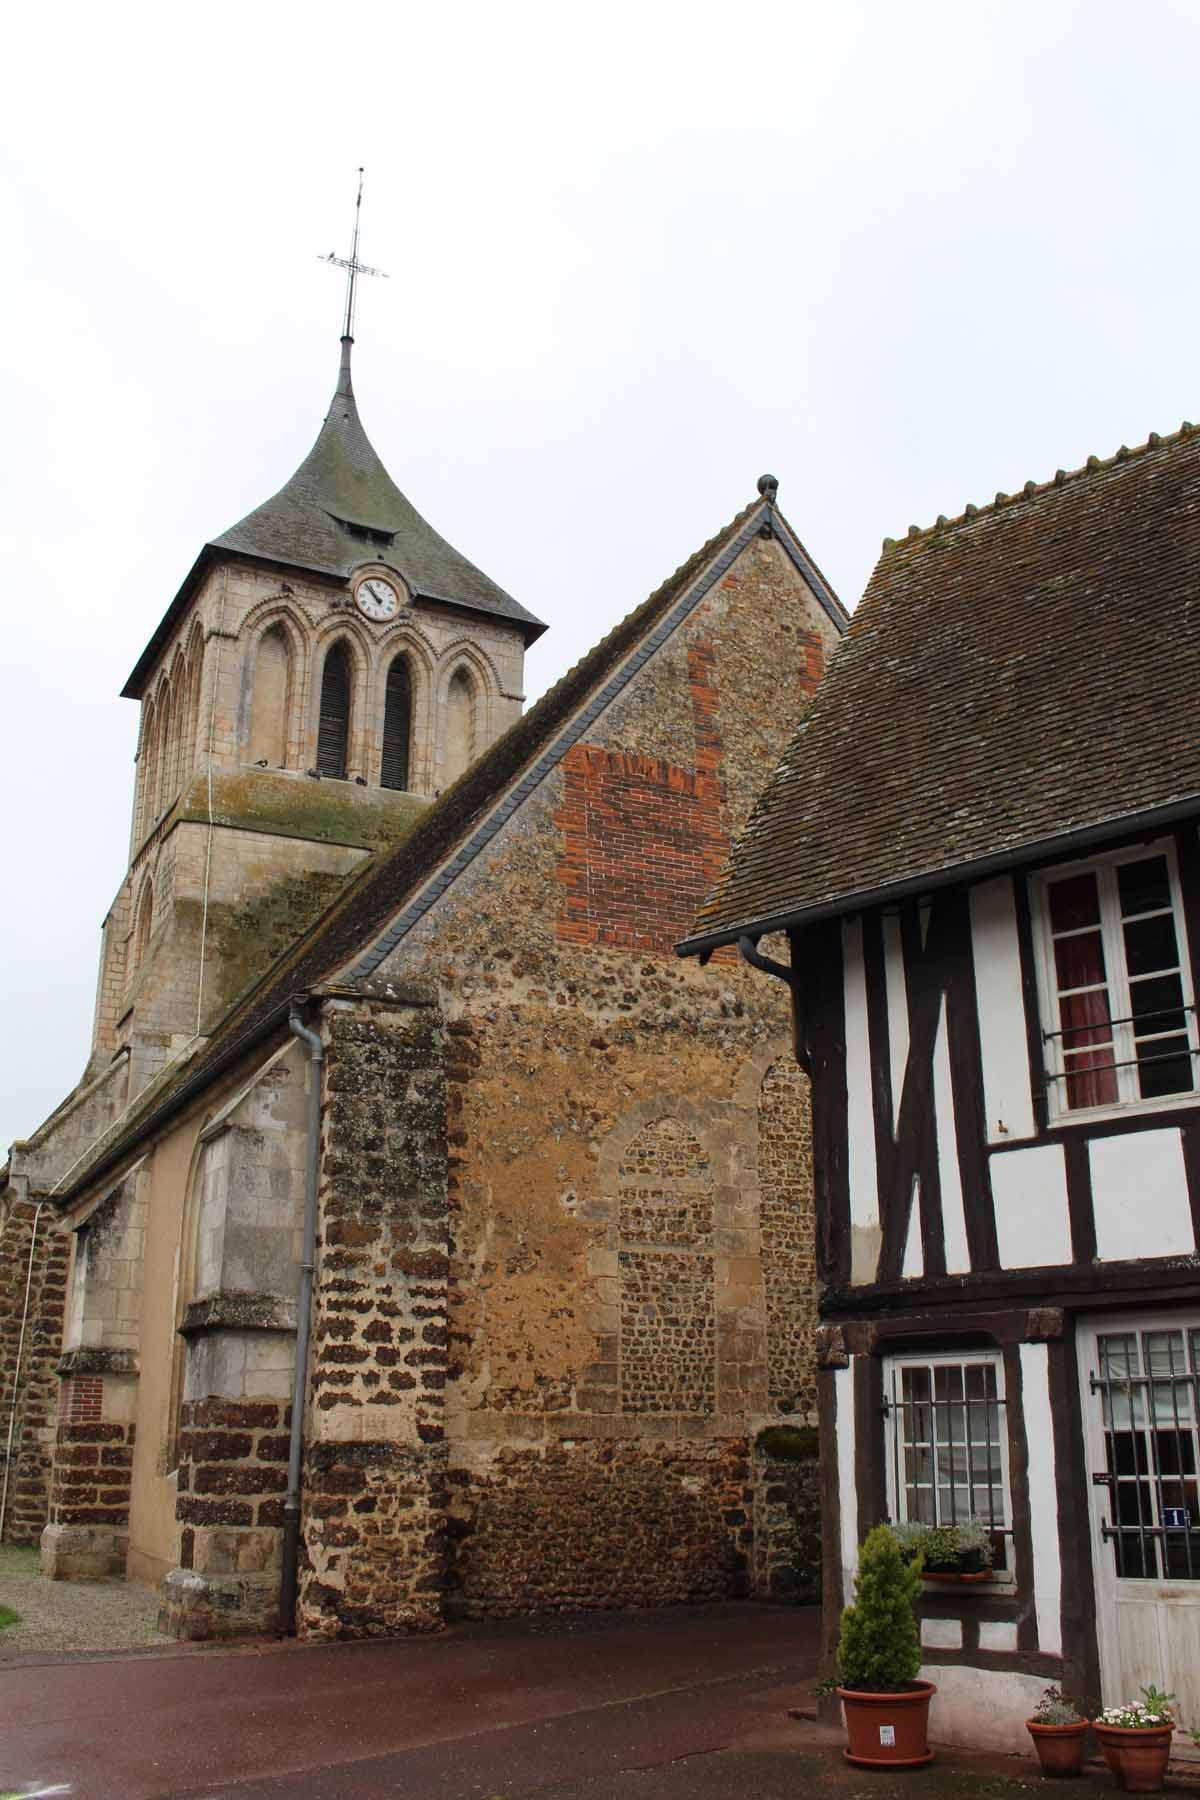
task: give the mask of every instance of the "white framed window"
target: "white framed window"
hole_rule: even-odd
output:
[[[1032,896],[1049,1119],[1053,1122],[1132,1106],[1148,1110],[1195,1096],[1200,1065],[1193,991],[1173,844],[1164,842],[1042,872],[1032,880]]]
[[[1012,1522],[1003,1362],[997,1351],[898,1354],[885,1360],[884,1373],[888,1504],[892,1519],[940,1526],[977,1519],[990,1531],[993,1545],[993,1570],[998,1579],[1011,1578],[1013,1570]]]
[[[1088,1378],[1091,1425],[1101,1429],[1105,1467],[1101,1474],[1108,1498],[1101,1533],[1118,1579],[1200,1583],[1200,1313],[1180,1318],[1162,1317],[1096,1327]]]

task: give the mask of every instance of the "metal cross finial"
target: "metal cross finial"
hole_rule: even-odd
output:
[[[355,217],[351,252],[349,258],[342,258],[332,252],[318,259],[347,271],[347,290],[342,339],[353,339],[353,333],[357,278],[359,274],[387,278],[386,272],[361,263],[358,259],[360,217],[364,170],[360,166],[355,211]]]

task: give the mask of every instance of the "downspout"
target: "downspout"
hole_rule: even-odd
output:
[[[790,991],[792,1005],[793,1049],[796,1060],[806,1073],[810,1073],[810,1060],[804,1025],[804,1012],[799,977],[795,969],[760,954],[757,948],[758,938],[744,933],[738,940],[738,950],[743,960],[752,967],[785,982]]]
[[[298,1300],[296,1342],[289,1449],[288,1486],[283,1509],[282,1565],[279,1604],[279,1635],[294,1635],[298,1572],[302,1449],[315,1253],[318,1178],[324,1050],[320,1035],[304,1024],[298,1007],[294,1003],[289,1013],[289,1030],[308,1046],[310,1077],[308,1130],[300,1290]]]
[[[38,1202],[34,1215],[23,1307],[10,1402],[10,1418],[7,1439],[3,1493],[0,1497],[0,1544],[3,1539],[16,1419],[21,1364],[27,1325],[33,1272],[40,1214],[45,1202]]]

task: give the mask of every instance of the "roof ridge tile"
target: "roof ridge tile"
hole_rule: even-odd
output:
[[[1174,433],[1164,435],[1151,431],[1144,443],[1131,447],[1123,444],[1108,458],[1102,459],[1094,453],[1089,454],[1081,466],[1073,470],[1057,469],[1053,477],[1041,483],[1029,478],[1018,491],[1011,494],[998,489],[993,501],[980,504],[966,502],[961,514],[951,516],[940,513],[932,525],[924,527],[911,523],[903,539],[885,535],[882,541],[883,554],[931,539],[946,531],[961,527],[1020,499],[1033,499],[1076,480],[1104,472],[1160,448],[1168,448],[1194,433],[1197,427],[1186,418]]]

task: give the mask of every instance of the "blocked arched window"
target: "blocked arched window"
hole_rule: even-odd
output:
[[[412,679],[408,658],[402,654],[393,661],[387,675],[383,735],[381,783],[383,787],[404,790],[410,785],[410,755],[412,728]]]
[[[147,877],[142,887],[135,924],[133,966],[135,970],[140,966],[148,946],[153,921],[154,899],[153,885],[151,879]]]
[[[445,710],[445,728],[444,785],[448,786],[466,771],[476,756],[476,685],[467,669],[461,666],[453,676],[448,687]]]
[[[256,648],[248,759],[253,762],[265,761],[270,767],[284,767],[287,761],[288,731],[290,713],[291,665],[290,646],[284,629],[277,625],[267,630],[259,640]]]
[[[185,661],[177,656],[172,674],[172,714],[166,778],[166,793],[168,798],[173,798],[181,785],[183,765],[183,737],[187,698],[187,670]]]
[[[158,712],[157,782],[152,809],[152,817],[158,817],[170,796],[171,752],[172,695],[169,683],[164,683],[160,692]]]
[[[318,729],[317,768],[323,776],[339,779],[347,778],[352,681],[350,654],[346,642],[338,642],[327,654],[323,668]]]
[[[198,751],[201,687],[203,666],[202,641],[197,631],[193,629],[188,660],[191,673],[191,682],[188,719],[186,730],[186,773],[195,766]]]
[[[157,771],[157,719],[154,703],[152,699],[145,701],[142,736],[138,825],[138,837],[144,835],[149,829],[155,815]]]

